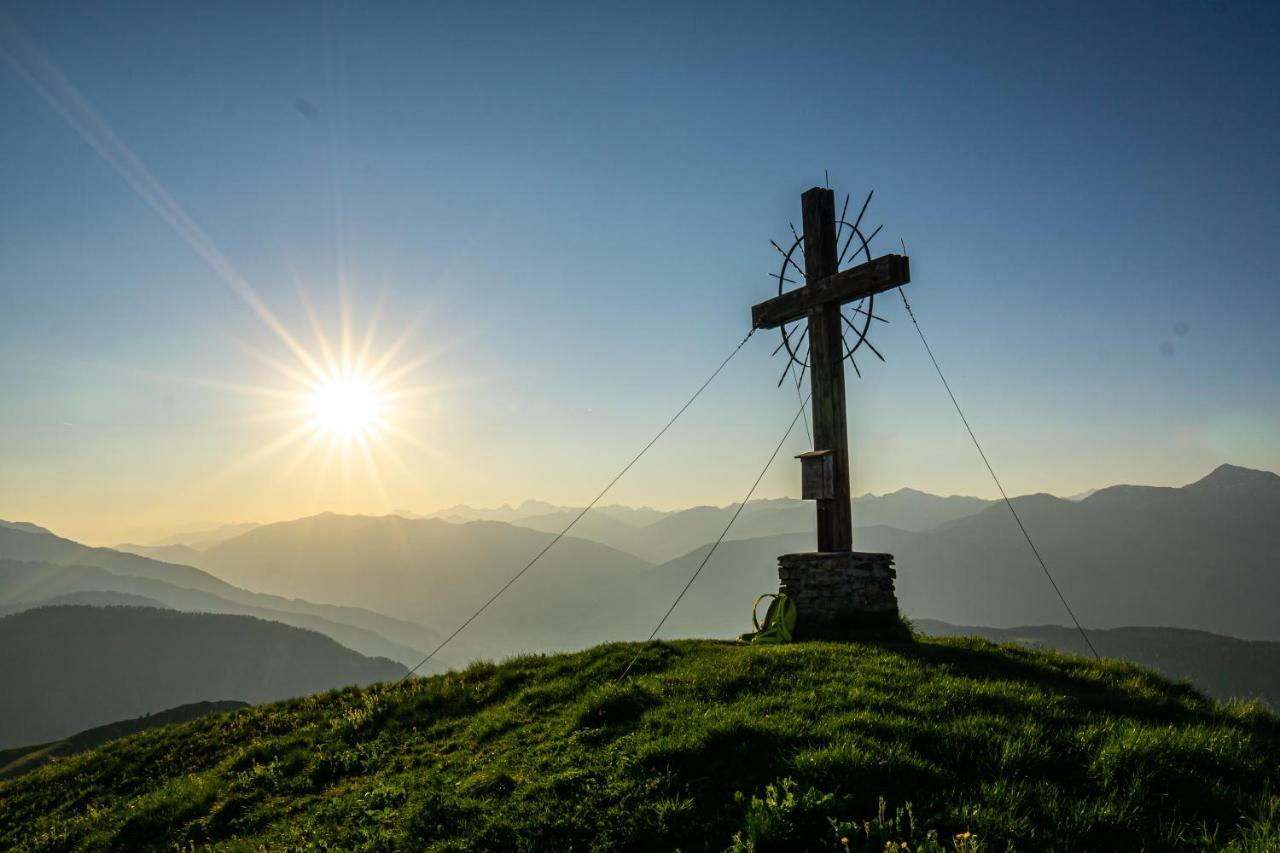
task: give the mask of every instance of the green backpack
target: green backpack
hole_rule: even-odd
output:
[[[741,635],[738,641],[751,644],[778,644],[792,642],[798,615],[795,603],[784,594],[763,594],[758,596],[753,607],[752,617],[754,632]],[[762,621],[758,617],[758,606],[765,598],[772,599]]]

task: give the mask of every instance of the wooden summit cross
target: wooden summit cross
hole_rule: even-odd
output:
[[[831,452],[833,470],[833,495],[817,501],[818,552],[847,552],[852,550],[851,494],[850,490],[841,308],[845,304],[910,283],[908,256],[889,254],[839,272],[834,191],[815,187],[802,194],[805,276],[806,284],[752,307],[752,327],[759,329],[775,328],[807,316],[812,404],[814,450]]]
[[[852,521],[844,368],[845,350],[842,309],[845,304],[905,285],[910,281],[909,258],[891,253],[839,272],[835,196],[831,189],[815,187],[802,194],[805,284],[752,307],[752,324],[755,329],[776,328],[807,317],[814,451],[803,456],[805,496],[816,498],[818,552],[779,556],[780,591],[796,602],[799,617],[795,638],[847,638],[859,636],[866,629],[900,631],[891,555],[853,552]]]

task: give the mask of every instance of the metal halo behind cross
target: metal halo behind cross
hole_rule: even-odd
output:
[[[843,355],[852,365],[857,376],[862,377],[853,354],[864,345],[883,362],[883,356],[867,339],[871,321],[889,322],[874,314],[874,294],[841,308]],[[860,227],[875,190],[868,194],[856,219],[851,223],[846,220],[850,199],[848,194],[837,222],[837,245],[840,249],[838,262],[841,269],[871,261],[870,243],[884,226],[879,226],[867,236]],[[779,326],[782,342],[773,354],[785,349],[788,355],[788,364],[778,382],[779,386],[794,365],[800,366],[800,375],[796,380],[798,385],[809,366],[807,337],[808,324],[800,319]],[[803,286],[806,278],[804,270],[796,260],[797,256],[803,258],[804,237],[791,225],[793,241],[785,251],[775,240],[770,243],[783,256],[779,272],[771,275],[778,279],[778,295],[787,291],[787,284]],[[846,332],[852,332],[855,342],[850,347]],[[802,322],[805,327],[802,332],[796,328]]]

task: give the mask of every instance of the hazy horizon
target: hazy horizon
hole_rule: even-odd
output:
[[[536,497],[494,505],[476,505],[457,503],[426,508],[399,507],[380,512],[344,512],[332,509],[322,509],[302,515],[282,515],[278,517],[209,519],[151,528],[137,527],[121,535],[108,531],[98,539],[59,529],[38,519],[19,517],[2,517],[3,521],[33,523],[51,530],[56,535],[96,547],[112,547],[123,544],[148,545],[162,539],[214,531],[220,528],[248,525],[262,526],[328,514],[378,517],[389,516],[425,518],[443,516],[451,510],[466,508],[481,513],[518,509],[528,503],[543,504],[560,509],[580,509],[583,504],[559,504]],[[1009,496],[1014,498],[1034,494],[1048,494],[1064,500],[1076,500],[1112,486],[1134,485],[1177,488],[1197,481],[1212,472],[1206,472],[1185,482],[1159,483],[1108,483],[1068,495],[1039,490]],[[736,505],[738,501],[719,504],[710,503],[660,506],[624,504],[606,499],[596,505],[596,509],[623,508],[672,513],[703,507],[724,508]],[[993,502],[1000,499],[998,492],[990,495],[942,495],[909,486],[901,486],[882,493],[867,492],[853,496],[855,501],[911,491],[941,498],[974,498]],[[779,500],[800,500],[798,494],[758,495],[752,497],[752,503]],[[1223,466],[1244,467],[1227,462]]]

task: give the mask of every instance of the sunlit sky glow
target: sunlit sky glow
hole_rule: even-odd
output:
[[[1110,4],[1081,15],[1076,6],[783,4],[489,6],[485,4],[115,4],[77,8],[20,1],[0,13],[0,513],[103,545],[230,521],[283,519],[321,511],[386,512],[543,499],[572,505],[590,499],[745,334],[751,304],[770,294],[778,241],[799,218],[799,193],[829,175],[840,196],[874,190],[875,253],[910,248],[913,304],[1010,491],[1070,494],[1115,482],[1184,484],[1222,462],[1280,469],[1279,161],[1279,11],[1266,4]],[[994,493],[898,302],[885,299],[873,341],[886,357],[849,380],[854,493],[913,487],[946,494]],[[608,500],[665,507],[733,502],[746,488],[796,408],[794,388],[779,387],[774,335],[760,335]],[[796,494],[797,470],[781,462],[761,486],[764,495]]]

